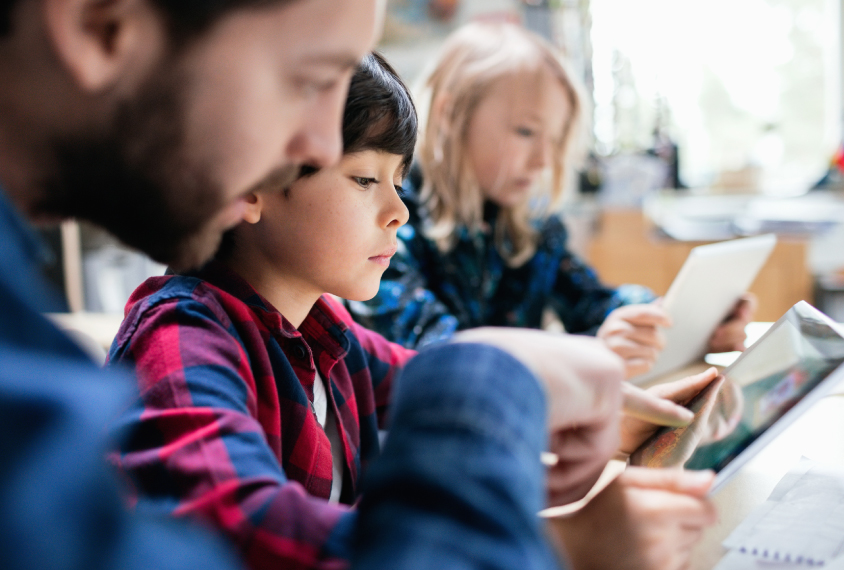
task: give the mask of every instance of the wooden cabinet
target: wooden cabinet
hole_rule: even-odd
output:
[[[692,248],[706,242],[679,242],[659,235],[640,210],[608,210],[601,213],[597,229],[588,247],[588,260],[606,284],[634,283],[644,285],[661,295],[665,293]],[[780,236],[776,248],[759,274],[750,289],[760,299],[755,321],[775,321],[797,301],[804,300],[812,303],[813,280],[806,262],[808,242],[803,239]]]

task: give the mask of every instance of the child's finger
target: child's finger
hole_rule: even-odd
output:
[[[687,377],[683,379],[653,387],[648,391],[652,394],[662,398],[668,399],[679,404],[685,404],[716,379],[719,373],[715,367],[711,367],[701,373]]]
[[[694,413],[672,401],[655,395],[633,385],[625,381],[622,385],[623,403],[623,412],[627,415],[657,425],[678,427],[687,425],[694,419]]]
[[[671,318],[661,306],[652,304],[644,304],[640,305],[630,305],[616,309],[618,316],[632,324],[643,326],[657,326],[670,327],[672,324]]]

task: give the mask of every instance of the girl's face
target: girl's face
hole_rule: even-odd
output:
[[[524,201],[544,170],[552,166],[555,149],[559,147],[571,109],[570,100],[561,82],[553,76],[550,70],[543,66],[539,71],[521,73],[498,80],[479,103],[469,121],[466,139],[466,155],[484,197],[502,207],[512,207]]]
[[[377,293],[381,277],[397,247],[397,229],[408,221],[408,211],[398,194],[402,179],[402,156],[373,150],[367,150],[344,155],[340,163],[300,179],[293,184],[286,196],[281,193],[267,194],[262,197],[263,204],[257,238],[265,260],[272,265],[276,276],[290,290],[315,300],[322,293],[331,293],[350,300],[368,300]]]

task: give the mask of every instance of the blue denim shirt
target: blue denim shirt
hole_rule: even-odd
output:
[[[73,342],[41,315],[60,306],[38,269],[43,250],[35,236],[0,189],[0,435],[0,548],[4,570],[33,569],[179,568],[228,569],[236,567],[233,556],[203,532],[138,514],[130,515],[124,507],[113,472],[104,459],[109,446],[105,431],[109,422],[129,400],[132,392],[129,379],[119,374],[102,372]]]

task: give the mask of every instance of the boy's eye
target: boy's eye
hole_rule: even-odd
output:
[[[373,178],[365,177],[353,177],[353,179],[357,184],[363,188],[369,188],[373,184],[377,184],[378,180]]]

